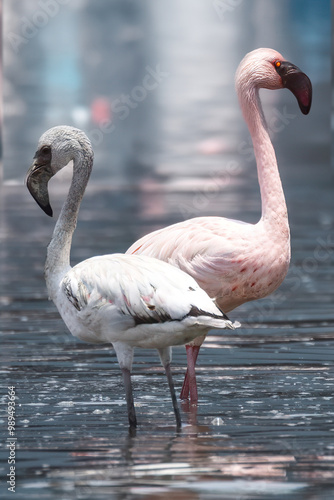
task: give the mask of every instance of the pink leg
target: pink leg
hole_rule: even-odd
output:
[[[197,387],[196,380],[195,367],[200,347],[201,346],[192,346],[186,345],[187,359],[187,366],[188,366],[183,385],[180,395],[180,399],[188,399],[190,392],[190,400],[194,402],[198,400]]]

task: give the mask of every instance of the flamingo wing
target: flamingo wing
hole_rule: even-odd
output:
[[[89,328],[89,324],[100,325],[101,335],[110,338],[110,330],[116,332],[122,332],[140,325],[164,324],[175,321],[180,322],[189,317],[193,319],[193,324],[207,324],[201,317],[208,317],[214,327],[219,322],[221,328],[233,328],[232,324],[194,280],[179,269],[161,261],[144,256],[136,256],[115,254],[108,256],[94,257],[79,264],[70,270],[62,280],[61,289],[68,305],[72,307],[72,313],[76,313],[77,321]],[[98,336],[99,328],[95,327],[94,332],[92,327],[92,337]]]
[[[243,270],[255,268],[252,262],[257,258],[254,251],[254,238],[256,244],[260,239],[260,229],[255,225],[217,217],[200,217],[176,224],[153,232],[141,238],[128,249],[127,253],[138,255],[143,254],[163,260],[181,269],[193,277],[196,281],[213,299],[227,294],[231,296],[234,286],[238,287],[241,294],[240,280],[243,276]]]

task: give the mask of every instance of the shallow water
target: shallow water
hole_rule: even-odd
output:
[[[77,341],[68,334],[52,303],[48,302],[42,277],[45,247],[54,222],[40,213],[25,192],[19,209],[12,206],[19,189],[13,186],[5,191],[6,221],[11,230],[3,247],[1,280],[6,283],[6,292],[1,298],[2,322],[2,349],[5,355],[2,377],[4,384],[16,386],[17,486],[16,497],[27,499],[126,498],[170,498],[171,493],[181,499],[236,498],[331,498],[333,494],[334,450],[333,442],[334,422],[333,390],[334,318],[332,289],[333,275],[332,248],[329,259],[317,263],[317,270],[303,267],[299,262],[313,254],[308,249],[310,233],[322,238],[333,233],[311,222],[302,232],[302,221],[295,217],[298,234],[294,242],[294,261],[286,281],[274,296],[254,304],[247,304],[230,314],[244,325],[237,332],[209,335],[199,357],[198,371],[199,405],[181,404],[183,431],[177,435],[165,376],[156,352],[137,350],[133,368],[134,393],[139,424],[136,436],[128,435],[123,386],[115,355],[109,346],[94,346]],[[82,221],[78,225],[73,255],[75,261],[90,255],[90,248],[98,247],[97,253],[104,253],[126,241],[124,234],[133,215],[130,208],[122,213],[125,221],[117,221],[109,226],[112,232],[119,235],[117,243],[107,237],[99,239],[106,226],[105,217],[99,218],[104,199],[114,199],[114,193],[94,189],[87,197]],[[174,348],[173,369],[177,392],[181,387],[186,366],[185,349]],[[33,221],[30,232],[21,232],[28,220]],[[323,190],[319,206],[323,204],[329,190]],[[131,199],[131,193],[117,192],[117,196]],[[176,194],[160,191],[167,198]],[[190,194],[183,193],[179,195],[184,201]],[[90,220],[85,220],[85,213],[90,213]],[[6,390],[1,400],[6,403]],[[157,223],[145,220],[148,226]]]
[[[2,419],[6,425],[7,386],[16,386],[16,448],[17,470],[15,498],[27,500],[118,499],[168,499],[182,500],[283,498],[288,500],[333,499],[334,490],[334,333],[334,217],[333,178],[330,170],[329,99],[329,48],[326,53],[326,18],[307,16],[307,8],[297,15],[290,2],[282,0],[282,11],[266,0],[266,18],[277,20],[275,33],[253,19],[264,2],[236,2],[224,20],[196,0],[179,11],[175,1],[164,10],[162,1],[138,10],[131,1],[123,11],[117,1],[106,22],[116,16],[120,31],[98,41],[91,51],[103,50],[102,62],[111,53],[114,61],[105,77],[88,71],[91,58],[86,58],[86,86],[78,93],[90,99],[92,88],[104,96],[112,83],[111,101],[126,87],[131,90],[143,78],[145,65],[160,63],[171,76],[126,119],[117,123],[118,131],[94,145],[96,160],[93,176],[83,201],[72,249],[73,264],[92,255],[123,251],[143,234],[191,216],[216,214],[256,223],[260,210],[256,169],[234,93],[233,73],[244,52],[259,45],[273,45],[295,57],[294,62],[306,69],[314,84],[314,105],[309,117],[299,116],[294,99],[285,93],[264,93],[265,109],[276,149],[289,212],[292,242],[292,259],[289,274],[280,289],[267,299],[241,306],[229,315],[243,324],[236,332],[217,332],[207,337],[198,360],[199,405],[181,404],[182,432],[176,433],[167,383],[157,353],[137,349],[133,367],[134,394],[139,425],[136,435],[128,434],[123,386],[115,355],[110,347],[85,344],[70,336],[52,303],[47,300],[43,271],[46,247],[55,222],[40,211],[22,183],[42,130],[61,121],[79,126],[78,102],[71,111],[64,102],[78,90],[74,85],[65,93],[58,92],[62,77],[50,71],[53,41],[58,24],[80,19],[69,10],[66,19],[60,14],[16,55],[8,59],[7,75],[12,93],[5,110],[4,179],[1,196],[0,302],[2,353]],[[50,184],[53,209],[57,215],[66,192],[68,175],[64,174]],[[184,347],[173,350],[173,373],[178,393],[182,385],[186,363]],[[100,1],[101,11],[86,13],[80,21],[96,35],[108,5]],[[49,40],[44,48],[50,56],[29,67],[26,50],[33,59],[37,47]],[[8,449],[1,448],[2,476],[8,473]],[[28,112],[20,116],[15,103],[22,98]],[[23,60],[27,85],[19,78]],[[86,52],[91,38],[82,36]],[[308,38],[299,23],[308,24]],[[12,498],[5,488],[1,498]],[[287,12],[291,29],[285,30]],[[97,126],[88,122],[86,132]]]

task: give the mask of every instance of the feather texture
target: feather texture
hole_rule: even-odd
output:
[[[62,279],[58,292],[54,300],[68,327],[73,334],[84,340],[92,342],[112,342],[125,340],[134,346],[147,347],[155,347],[182,344],[182,329],[191,328],[187,336],[194,338],[211,327],[220,328],[233,328],[232,324],[222,312],[192,278],[178,269],[158,260],[144,256],[134,256],[119,254],[94,257],[82,262],[68,271]],[[145,341],[142,337],[144,328],[151,332],[151,337],[145,334]]]

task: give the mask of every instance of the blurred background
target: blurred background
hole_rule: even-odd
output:
[[[314,105],[310,118],[301,118],[291,95],[286,92],[263,92],[265,102],[269,102],[267,117],[282,111],[284,102],[290,103],[288,112],[299,115],[291,126],[283,120],[277,128],[284,152],[285,140],[305,142],[306,149],[312,144],[314,160],[327,163],[329,152],[330,86],[330,57],[331,35],[330,0],[247,0],[185,0],[181,3],[176,0],[137,1],[131,0],[46,0],[26,2],[19,0],[4,0],[4,178],[6,182],[21,182],[39,137],[47,128],[61,124],[73,125],[85,130],[93,142],[96,158],[93,180],[120,184],[136,182],[140,179],[178,182],[205,177],[236,153],[245,132],[234,89],[234,73],[242,57],[249,51],[262,46],[275,48],[309,75],[314,86]],[[298,156],[302,160],[303,149],[299,147]],[[304,150],[305,158],[309,159],[309,151]]]

